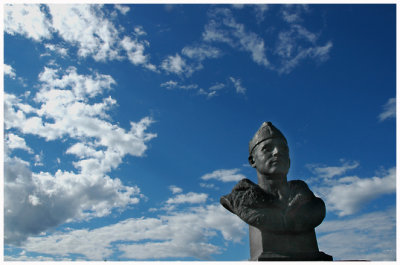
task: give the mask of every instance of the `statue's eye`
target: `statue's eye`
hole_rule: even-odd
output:
[[[264,145],[261,150],[264,152],[268,152],[272,151],[272,147],[273,149],[272,145]]]

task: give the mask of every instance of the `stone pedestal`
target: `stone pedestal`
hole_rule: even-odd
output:
[[[319,251],[316,238],[315,231],[314,229],[306,232],[298,233],[274,233],[266,231],[261,231],[257,228],[249,225],[250,245],[250,260],[253,261],[333,261],[332,256],[331,256]]]

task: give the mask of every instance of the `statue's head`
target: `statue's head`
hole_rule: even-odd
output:
[[[285,175],[289,172],[290,163],[289,150],[286,138],[283,135],[271,122],[264,122],[249,143],[249,161],[250,165],[263,175]]]

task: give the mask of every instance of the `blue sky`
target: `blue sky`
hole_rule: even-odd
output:
[[[290,148],[291,164],[288,179],[303,179],[327,205],[327,217],[316,230],[320,249],[337,259],[396,260],[396,141],[395,112],[396,106],[395,5],[158,5],[4,5],[4,214],[4,260],[121,260],[212,261],[247,260],[249,256],[248,229],[243,221],[219,206],[219,197],[230,192],[237,181],[246,177],[256,182],[256,171],[247,164],[248,143],[263,121],[271,121],[285,134]]]

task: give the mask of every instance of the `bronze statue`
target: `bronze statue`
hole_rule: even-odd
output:
[[[250,244],[251,260],[332,260],[332,257],[318,250],[314,228],[322,222],[325,216],[325,205],[321,198],[316,197],[305,182],[300,180],[287,181],[287,175],[290,165],[289,149],[286,138],[271,122],[264,122],[249,144],[249,164],[257,170],[258,185],[247,179],[243,179],[235,186],[230,194],[221,197],[220,202],[227,209],[238,216],[250,226]]]

